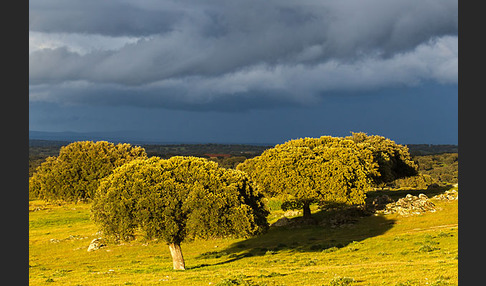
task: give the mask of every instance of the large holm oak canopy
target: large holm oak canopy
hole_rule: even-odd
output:
[[[362,204],[369,189],[401,177],[412,175],[416,173],[416,167],[411,159],[407,148],[381,136],[368,136],[363,133],[353,133],[353,135],[345,138],[326,136],[318,138],[302,138],[288,141],[265,151],[261,155],[248,160],[238,165],[237,169],[247,172],[262,188],[266,196],[281,196],[295,208],[302,208],[304,218],[310,218],[310,204],[317,202],[322,205],[337,204],[345,205]]]
[[[132,161],[115,170],[111,175],[102,180],[92,205],[92,216],[105,235],[115,240],[133,240],[136,231],[141,230],[146,239],[157,239],[168,244],[172,255],[174,269],[186,269],[180,246],[181,242],[198,237],[205,238],[231,236],[251,236],[265,231],[268,226],[266,218],[269,213],[262,200],[263,195],[259,193],[248,176],[243,172],[219,167],[217,163],[201,158],[176,156],[166,160],[156,157]]]

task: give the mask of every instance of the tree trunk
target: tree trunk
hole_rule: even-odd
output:
[[[181,249],[180,244],[176,243],[171,243],[173,244],[169,244],[169,247],[173,261],[173,269],[176,270],[185,270],[185,265],[184,260]]]
[[[303,208],[303,218],[306,219],[310,219],[311,217],[310,203],[306,203],[308,202],[304,203]]]

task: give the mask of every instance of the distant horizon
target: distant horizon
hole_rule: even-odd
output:
[[[223,141],[219,142],[213,141],[185,141],[165,140],[159,139],[122,137],[119,133],[123,133],[125,131],[109,131],[105,132],[99,131],[88,132],[68,131],[47,131],[29,130],[29,140],[63,141],[67,142],[83,140],[98,141],[102,140],[107,141],[113,141],[130,143],[131,142],[143,144],[169,145],[186,144],[232,144],[236,145],[240,144],[245,145],[256,145],[261,146],[268,145],[270,146],[282,143],[284,142],[247,142],[239,143],[235,141]],[[30,133],[32,132],[41,133],[38,138],[31,138]],[[111,135],[102,136],[104,133],[111,134]],[[68,137],[70,133],[72,137]]]
[[[239,145],[273,146],[277,144],[281,144],[287,141],[305,137],[316,138],[323,136],[345,137],[349,135],[341,136],[328,134],[323,134],[320,136],[309,136],[290,138],[281,142],[272,142],[230,141],[213,141],[197,140],[193,141],[185,140],[165,140],[154,138],[136,138],[128,136],[123,136],[123,133],[128,133],[134,131],[109,131],[105,132],[101,131],[86,132],[72,131],[49,131],[29,130],[29,140],[41,140],[52,141],[71,142],[84,140],[93,141],[103,141],[138,144],[171,145],[186,144],[190,145],[203,144],[216,144]],[[437,143],[421,142],[400,142],[391,138],[389,138],[380,134],[372,134],[366,133],[369,135],[378,135],[394,141],[398,144],[405,145],[447,145],[458,146],[458,142],[454,143],[448,142]]]

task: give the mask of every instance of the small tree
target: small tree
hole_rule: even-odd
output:
[[[363,204],[365,197],[365,191],[369,189],[371,182],[370,174],[376,174],[376,165],[373,161],[371,151],[359,146],[351,140],[327,136],[319,138],[308,138],[292,140],[265,151],[259,156],[252,158],[237,166],[237,169],[247,172],[253,180],[261,186],[267,196],[282,196],[287,200],[282,206],[298,207],[303,209],[303,218],[311,218],[310,204],[316,202],[324,205],[328,203],[349,204]]]
[[[92,197],[99,184],[100,179],[110,174],[112,170],[136,158],[147,158],[145,150],[140,147],[133,147],[129,144],[115,144],[104,141],[93,142],[91,141],[78,141],[70,144],[61,148],[58,157],[48,157],[36,170],[36,171],[29,181],[29,193],[50,201],[57,200],[71,201],[75,202],[80,201],[87,201]]]
[[[93,219],[100,227],[104,234],[114,241],[134,239],[134,233],[138,228],[147,239],[159,239],[168,244],[173,260],[173,268],[177,270],[186,269],[180,246],[183,241],[196,238],[207,238],[233,235],[238,236],[250,236],[263,232],[268,226],[266,218],[269,213],[262,201],[263,196],[257,191],[247,175],[242,172],[218,167],[217,163],[201,158],[176,156],[166,160],[155,157],[143,160],[135,160],[118,168],[109,176],[103,179],[97,191],[91,210]]]

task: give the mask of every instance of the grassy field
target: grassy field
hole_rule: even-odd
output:
[[[164,244],[140,239],[124,244],[110,244],[96,251],[86,252],[91,240],[99,236],[96,226],[89,220],[89,204],[76,204],[56,205],[34,200],[29,203],[29,285],[248,285],[458,285],[458,201],[433,201],[439,210],[433,213],[404,217],[395,214],[370,216],[361,218],[355,223],[338,227],[308,226],[300,228],[272,228],[264,235],[249,239],[230,239],[198,240],[181,244],[187,270],[174,272],[168,247]],[[282,217],[283,211],[277,209],[271,201],[272,213],[269,219],[271,223]],[[313,215],[319,218],[326,215],[315,210]],[[408,191],[396,192],[395,196],[404,196]]]

